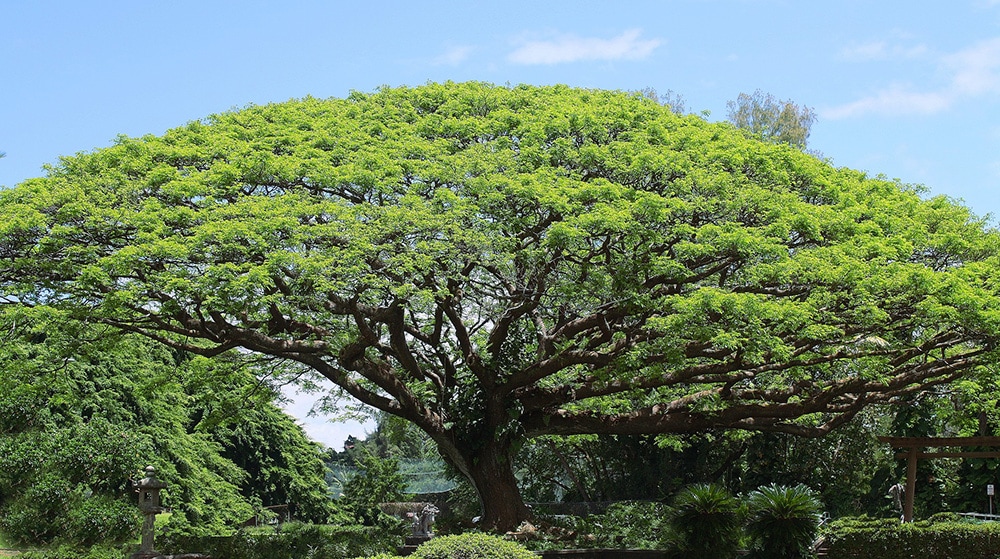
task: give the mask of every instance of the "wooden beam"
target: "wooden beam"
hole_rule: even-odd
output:
[[[1000,458],[1000,451],[979,451],[957,452],[947,451],[921,452],[917,451],[917,458]],[[909,457],[911,451],[897,453],[895,456],[896,459],[903,459]]]
[[[990,436],[976,436],[974,437],[878,437],[879,441],[888,444],[894,448],[929,447],[946,447],[993,446],[1000,447],[1000,437]]]

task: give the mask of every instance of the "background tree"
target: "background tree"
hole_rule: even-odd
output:
[[[0,314],[0,467],[0,530],[16,541],[33,545],[56,541],[85,546],[134,538],[140,520],[129,478],[137,479],[145,465],[156,465],[160,477],[169,483],[163,501],[173,511],[166,530],[217,535],[248,519],[261,504],[295,503],[301,518],[325,521],[332,508],[324,486],[318,448],[307,440],[299,427],[270,402],[274,397],[242,364],[188,357],[139,336],[124,336],[107,326],[70,322],[52,308],[10,308]],[[266,428],[275,423],[281,426],[280,437]],[[241,448],[253,448],[254,455],[245,456]]]
[[[997,236],[966,209],[940,197],[924,201],[913,188],[831,166],[790,147],[757,141],[730,127],[675,113],[641,95],[566,88],[449,83],[247,108],[142,139],[122,138],[110,148],[65,159],[47,175],[0,194],[0,284],[9,301],[22,305],[50,304],[73,316],[134,332],[196,355],[217,356],[236,348],[307,367],[330,380],[342,394],[416,424],[479,493],[486,527],[509,530],[528,515],[513,472],[513,457],[524,440],[545,435],[683,433],[735,429],[821,435],[847,422],[868,405],[890,402],[956,379],[994,357],[998,330]]]
[[[678,115],[684,115],[689,113],[686,101],[682,95],[669,88],[665,93],[659,94],[653,87],[648,87],[640,90],[640,94],[667,107],[673,112]]]
[[[365,462],[368,455],[384,460],[391,460],[397,463],[399,473],[404,481],[403,492],[419,500],[421,494],[443,493],[453,489],[456,485],[453,474],[442,460],[433,442],[416,426],[398,417],[378,412],[374,414],[375,429],[362,440],[352,436],[345,439],[344,450],[326,449],[325,456],[329,485],[334,495],[344,494],[344,488],[353,477],[366,469]]]
[[[740,93],[735,101],[727,101],[728,119],[733,125],[767,141],[787,144],[800,149],[805,149],[812,125],[817,117],[813,108],[798,105],[789,100],[779,100],[771,94],[757,90],[752,94]]]

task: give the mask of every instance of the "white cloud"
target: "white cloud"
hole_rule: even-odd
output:
[[[473,48],[469,46],[455,46],[450,48],[444,53],[433,59],[432,62],[435,65],[441,65],[456,66],[467,60],[472,53]]]
[[[889,114],[931,114],[948,108],[952,102],[952,97],[944,92],[914,92],[900,86],[895,86],[881,91],[874,95],[846,104],[821,110],[819,115],[823,118],[832,120],[872,113]]]
[[[513,63],[529,65],[550,64],[594,60],[610,61],[615,60],[641,59],[650,55],[662,42],[657,39],[640,40],[641,30],[633,29],[609,39],[568,35],[562,35],[553,39],[527,41],[508,55],[508,60]]]
[[[969,48],[952,55],[946,56],[943,60],[945,67],[952,71],[954,76],[952,86],[956,94],[969,95],[979,95],[989,93],[1000,92],[1000,37],[983,41]]]
[[[983,41],[955,53],[938,57],[936,61],[947,78],[947,83],[939,88],[921,91],[913,86],[891,86],[872,95],[849,103],[820,110],[820,117],[831,119],[847,118],[867,114],[930,114],[947,110],[956,102],[964,98],[1000,93],[1000,37]],[[878,43],[872,43],[864,49],[854,50],[856,54],[880,55],[886,52]]]

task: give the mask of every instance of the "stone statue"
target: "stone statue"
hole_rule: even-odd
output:
[[[897,483],[889,488],[888,495],[893,498],[895,509],[901,513],[903,512],[906,489],[904,485],[900,483]]]
[[[435,519],[435,515],[441,511],[432,504],[426,504],[421,511],[421,512],[413,516],[413,537],[428,538],[433,537],[431,529]]]

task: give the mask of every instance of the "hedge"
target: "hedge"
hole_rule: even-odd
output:
[[[930,557],[938,557],[952,559],[983,559],[1000,558],[1000,523],[982,523],[964,520],[956,515],[937,515],[930,520],[904,524],[894,519],[877,520],[859,519],[847,519],[831,523],[825,531],[828,559],[922,559]]]
[[[270,528],[241,530],[230,536],[188,536],[157,538],[155,547],[170,554],[201,553],[209,555],[215,559],[341,559],[374,555],[393,551],[402,541],[402,535],[381,527],[316,525],[292,522],[284,524],[277,530]]]

